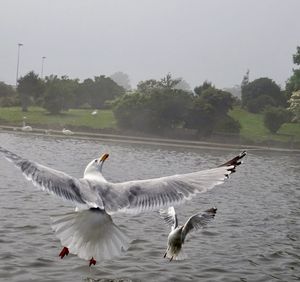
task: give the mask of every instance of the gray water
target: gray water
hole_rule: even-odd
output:
[[[114,216],[114,220],[130,236],[133,241],[127,253],[122,257],[109,261],[98,261],[96,267],[88,268],[87,262],[71,255],[62,260],[58,257],[61,247],[50,227],[50,216],[67,212],[73,209],[71,204],[37,189],[10,163],[0,156],[0,281],[91,281],[103,279],[125,279],[136,281],[300,281],[300,275],[300,155],[258,151],[249,151],[244,163],[228,181],[207,193],[199,195],[191,201],[177,209],[181,224],[193,213],[215,206],[219,209],[215,220],[203,230],[190,236],[184,246],[188,259],[170,262],[163,258],[169,231],[155,212],[135,216],[127,215]],[[63,171],[76,177],[81,177],[87,163],[105,152],[110,153],[110,159],[105,163],[104,174],[108,180],[117,181],[140,179],[189,172],[218,165],[240,152],[236,150],[225,150],[170,148],[157,146],[124,144],[82,140],[0,133],[0,145],[22,156]]]

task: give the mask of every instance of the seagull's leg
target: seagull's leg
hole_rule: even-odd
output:
[[[89,267],[91,267],[91,265],[96,265],[96,260],[92,257],[89,262]]]
[[[169,245],[164,255],[164,259],[166,256],[168,251],[169,251],[170,248]]]
[[[61,258],[62,259],[65,257],[63,256],[67,256],[69,253],[69,249],[66,247],[64,247],[60,253],[59,255]]]
[[[170,263],[173,259],[173,255],[170,259]]]

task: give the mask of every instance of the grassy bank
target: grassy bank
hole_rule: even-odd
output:
[[[263,119],[263,114],[253,114],[248,112],[244,110],[239,107],[237,107],[230,112],[230,116],[239,121],[241,125],[241,129],[240,133],[241,137],[252,142],[263,142],[271,140],[271,141],[288,142],[292,141],[299,142],[300,140],[300,123],[287,123],[282,126],[276,134],[271,134],[268,129],[264,126]]]
[[[95,129],[112,128],[116,128],[116,122],[112,111],[108,110],[103,110],[99,111],[95,116],[91,114],[92,110],[72,109],[66,112],[62,112],[61,114],[51,115],[42,108],[38,107],[30,107],[27,113],[22,112],[19,107],[13,107],[9,108],[0,108],[0,124],[7,124],[11,125],[22,126],[23,117],[26,116],[25,120],[27,125],[45,128],[60,129],[64,127],[85,127]]]
[[[59,130],[63,128],[77,129],[82,131],[108,129],[117,129],[115,118],[111,110],[99,110],[95,116],[91,114],[92,110],[72,109],[57,115],[51,115],[41,108],[37,107],[30,107],[28,112],[23,113],[19,107],[13,107],[9,108],[0,108],[0,124],[5,125],[22,126],[23,117],[26,116],[26,124],[39,128]],[[263,115],[259,114],[251,114],[238,107],[237,107],[229,113],[232,117],[239,121],[242,127],[240,135],[242,140],[255,144],[263,143],[269,145],[273,142],[292,143],[300,143],[300,124],[292,123],[284,124],[280,129],[277,134],[272,134],[264,127],[263,120]]]

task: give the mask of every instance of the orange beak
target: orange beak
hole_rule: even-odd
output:
[[[109,154],[106,153],[104,154],[99,158],[98,163],[103,162],[107,159],[108,159],[109,155]]]

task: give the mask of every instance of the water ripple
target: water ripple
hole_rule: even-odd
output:
[[[228,182],[190,201],[188,205],[184,205],[177,208],[180,223],[184,222],[192,213],[215,206],[219,209],[214,222],[205,229],[188,237],[184,246],[188,260],[171,262],[162,258],[165,251],[169,229],[165,226],[156,213],[144,214],[140,216],[117,215],[113,218],[126,232],[132,240],[129,250],[124,256],[110,261],[98,261],[96,267],[88,268],[88,262],[71,255],[62,260],[58,257],[61,247],[50,228],[50,216],[70,211],[73,207],[68,203],[37,190],[18,173],[13,166],[2,158],[0,160],[0,189],[1,193],[0,214],[0,281],[49,281],[54,282],[69,281],[106,282],[153,281],[230,281],[258,282],[263,281],[299,281],[300,255],[300,216],[299,155],[250,151],[244,163]],[[26,157],[44,164],[64,171],[76,177],[81,177],[86,164],[93,158],[104,152],[109,152],[111,157],[105,166],[104,173],[107,179],[117,181],[146,178],[188,172],[203,168],[208,165],[212,167],[231,157],[237,151],[217,151],[201,149],[178,149],[148,145],[139,145],[57,138],[46,138],[24,135],[0,133],[1,145]]]

